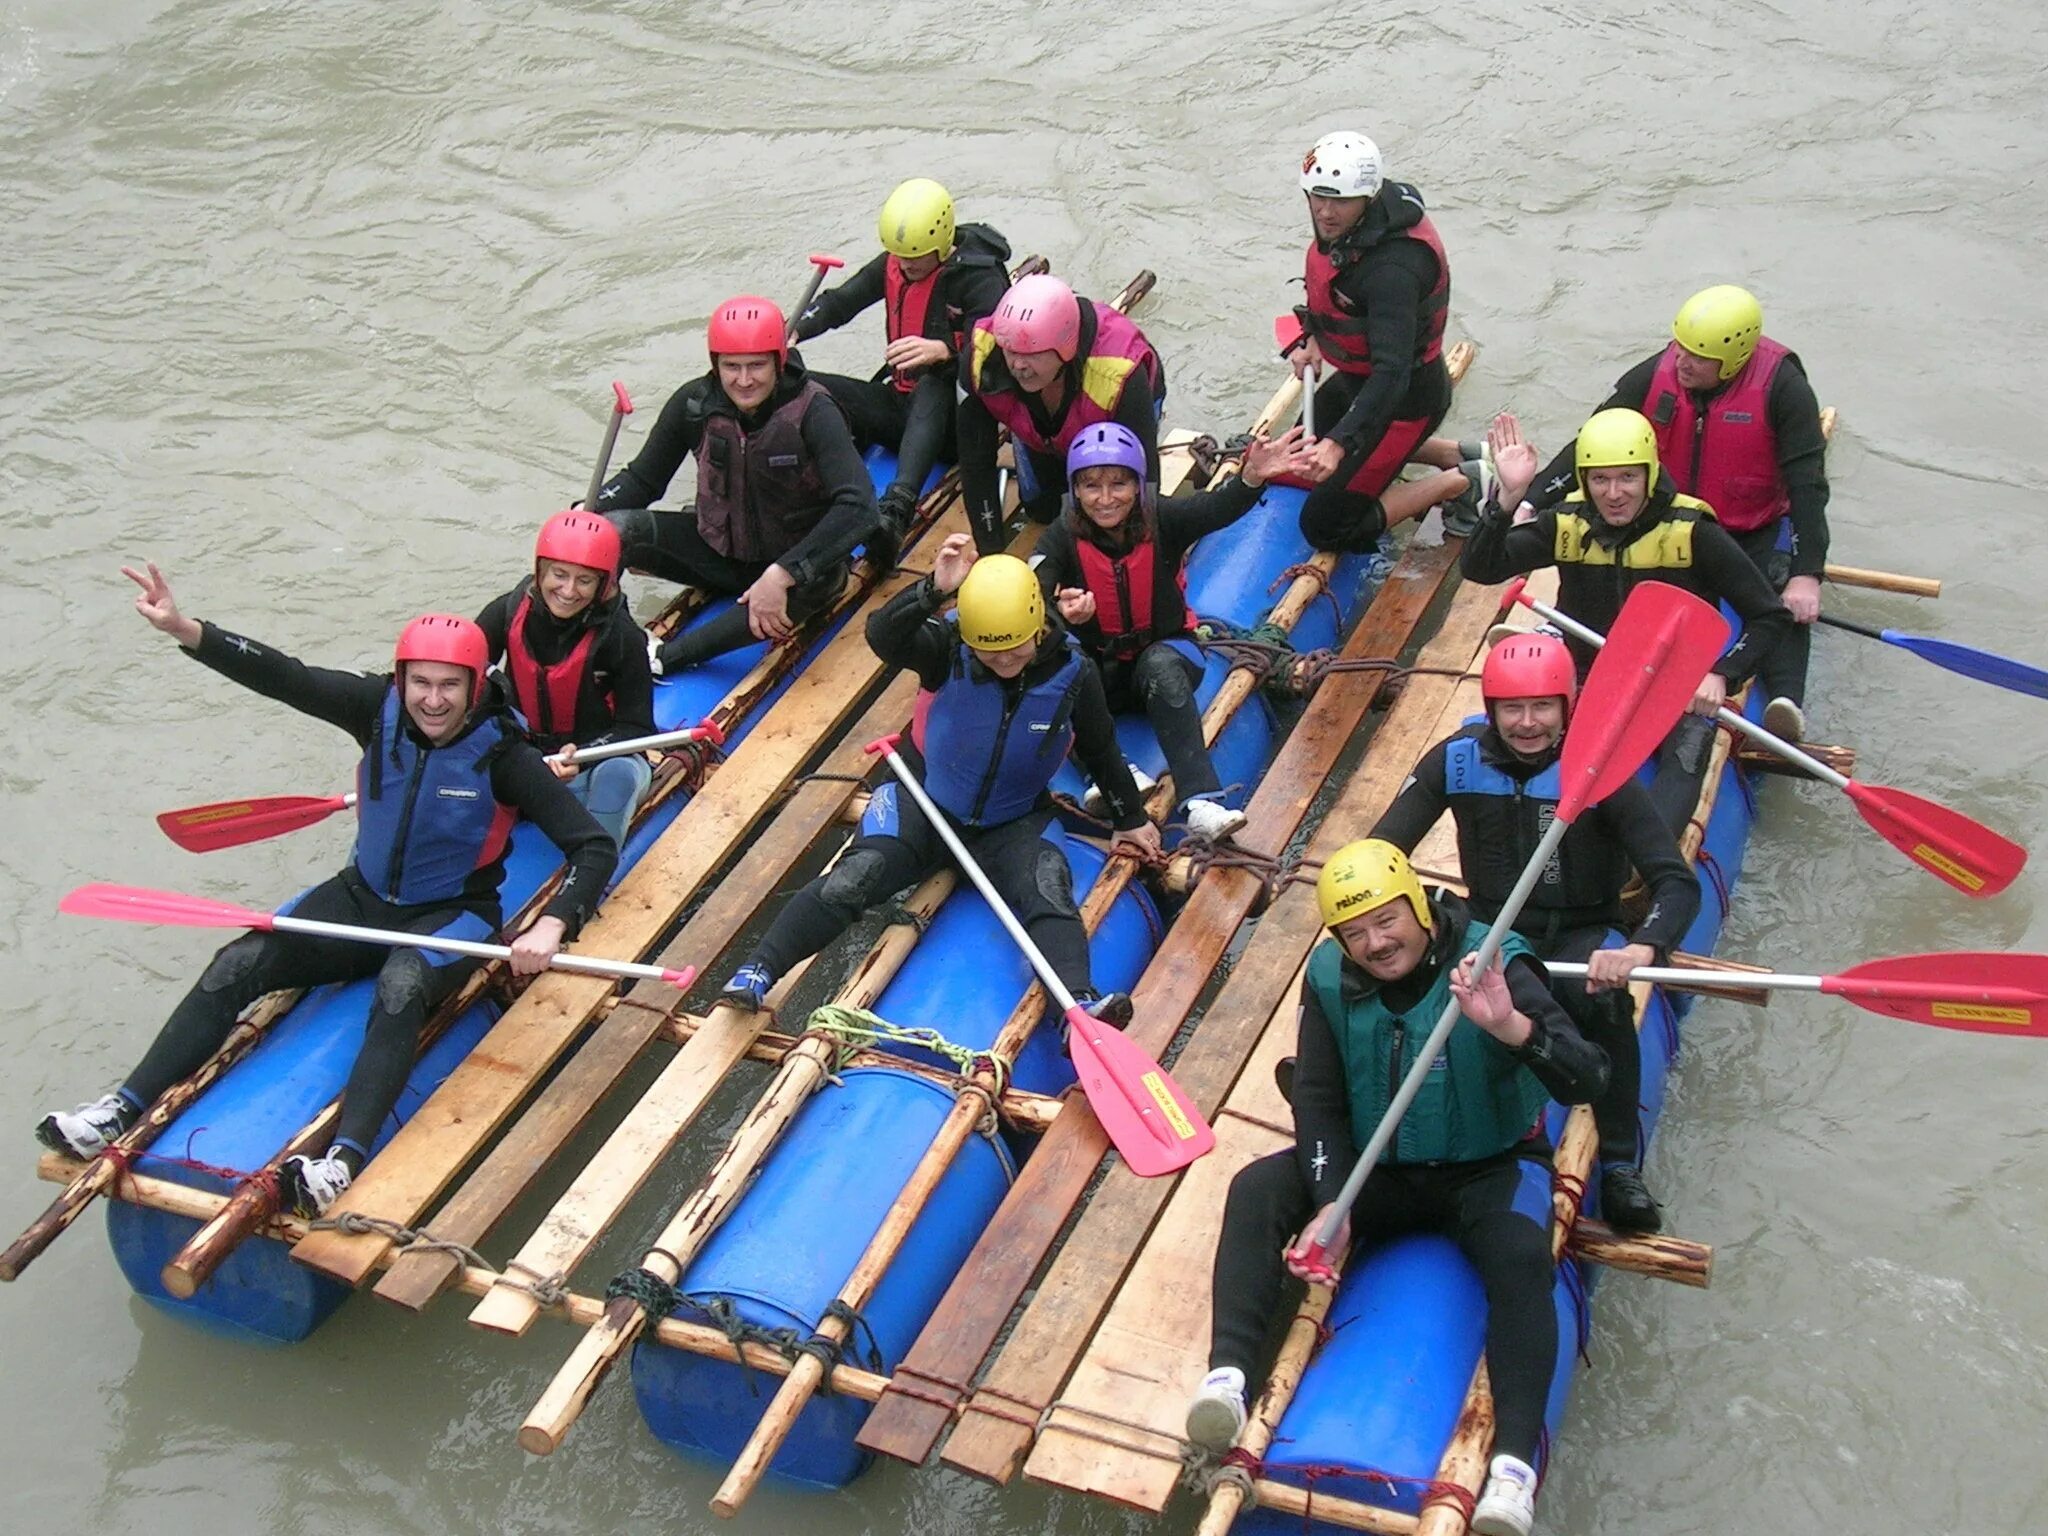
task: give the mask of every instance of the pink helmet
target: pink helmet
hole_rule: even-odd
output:
[[[998,343],[1007,350],[1020,353],[1055,352],[1063,362],[1071,362],[1078,352],[1080,329],[1080,304],[1069,284],[1049,274],[1036,274],[1017,281],[1005,294],[992,315],[991,327]]]

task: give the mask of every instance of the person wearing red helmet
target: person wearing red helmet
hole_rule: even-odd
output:
[[[475,623],[438,613],[414,619],[398,637],[393,673],[381,675],[313,667],[238,634],[183,616],[163,572],[152,564],[123,572],[142,589],[135,608],[197,661],[240,685],[347,731],[362,750],[356,781],[357,838],[348,866],[288,904],[299,918],[478,940],[491,939],[502,921],[499,891],[512,824],[523,816],[564,853],[569,870],[537,921],[512,942],[514,974],[537,974],[592,911],[617,861],[613,842],[526,740],[488,669],[488,644]],[[253,932],[220,949],[120,1088],[87,1105],[45,1116],[36,1134],[51,1149],[81,1157],[97,1156],[166,1090],[198,1069],[229,1035],[241,1010],[265,993],[377,977],[367,1029],[345,1089],[334,1140],[325,1155],[293,1157],[283,1167],[287,1199],[304,1214],[318,1215],[340,1195],[366,1160],[406,1081],[426,1018],[469,976],[477,962],[444,954],[278,932]]]
[[[572,509],[550,516],[536,537],[534,573],[477,615],[494,665],[502,661],[514,704],[539,750],[552,756],[654,733],[653,682],[644,631],[632,620],[618,586],[622,542],[614,525],[593,513]],[[554,768],[622,851],[633,814],[651,783],[651,766],[642,754],[605,759],[581,771],[572,762]]]
[[[739,599],[734,609],[673,635],[659,650],[660,669],[667,674],[761,640],[782,641],[826,606],[843,586],[848,559],[880,527],[871,478],[841,408],[788,348],[786,322],[779,308],[766,298],[738,296],[716,307],[706,332],[711,369],[672,394],[640,453],[601,488],[596,506],[621,532],[624,566]],[[697,459],[695,504],[685,511],[654,510],[685,457]]]
[[[996,461],[999,425],[1011,430],[1024,509],[1035,522],[1051,523],[1064,499],[1066,454],[1079,434],[1090,426],[1115,421],[1133,433],[1145,449],[1147,483],[1158,485],[1157,425],[1166,382],[1160,358],[1135,323],[1110,306],[1081,298],[1062,280],[1040,273],[1012,284],[993,314],[977,322],[970,334],[956,428],[963,494],[978,553],[999,553],[1006,545]]]
[[[1515,926],[1540,959],[1588,963],[1592,973],[1584,980],[1557,980],[1552,989],[1585,1037],[1606,1052],[1612,1066],[1608,1087],[1593,1104],[1603,1166],[1601,1200],[1605,1218],[1623,1230],[1655,1231],[1661,1223],[1659,1208],[1642,1181],[1637,1116],[1641,1060],[1627,981],[1635,966],[1664,964],[1695,918],[1701,901],[1698,881],[1645,787],[1633,779],[1575,820]],[[1410,853],[1448,809],[1455,820],[1461,867],[1474,915],[1486,921],[1498,912],[1551,820],[1561,794],[1559,754],[1578,684],[1574,658],[1562,640],[1531,631],[1502,638],[1488,652],[1480,679],[1487,717],[1430,748],[1370,835]],[[1620,895],[1633,867],[1648,887],[1649,909],[1621,947],[1606,948],[1610,931],[1623,926]]]

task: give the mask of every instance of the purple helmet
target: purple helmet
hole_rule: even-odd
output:
[[[1075,476],[1085,468],[1110,466],[1123,468],[1133,473],[1142,484],[1146,478],[1147,460],[1144,447],[1136,435],[1123,425],[1111,422],[1086,427],[1076,438],[1068,451],[1066,471],[1070,489]]]

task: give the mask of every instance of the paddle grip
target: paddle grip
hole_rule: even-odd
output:
[[[631,414],[635,408],[623,382],[615,379],[612,383],[614,395],[614,410],[620,416]]]
[[[863,749],[864,753],[873,756],[883,756],[894,752],[901,739],[902,732],[895,732],[879,738],[867,744]]]

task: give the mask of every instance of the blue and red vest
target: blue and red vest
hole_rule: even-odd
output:
[[[1071,633],[1058,636],[1062,663],[1041,680],[1017,690],[976,663],[965,644],[956,644],[949,677],[933,695],[924,721],[922,744],[927,766],[926,787],[933,800],[958,822],[972,827],[995,827],[1031,811],[1068,755],[1073,739],[1072,715],[1085,661]]]
[[[360,876],[381,899],[403,906],[460,900],[472,874],[502,860],[518,812],[496,800],[491,784],[490,763],[508,737],[508,718],[495,712],[446,747],[424,748],[404,724],[399,687],[395,682],[386,695],[376,728],[357,770],[357,838],[352,860]]]
[[[1779,366],[1789,354],[1788,349],[1767,337],[1760,337],[1754,353],[1735,377],[1711,396],[1702,412],[1694,395],[1679,384],[1676,368],[1680,348],[1676,340],[1667,345],[1650,384],[1642,410],[1653,426],[1661,460],[1680,490],[1706,502],[1724,527],[1741,534],[1770,525],[1789,510],[1790,502],[1778,458],[1776,437],[1768,418],[1769,388]]]

